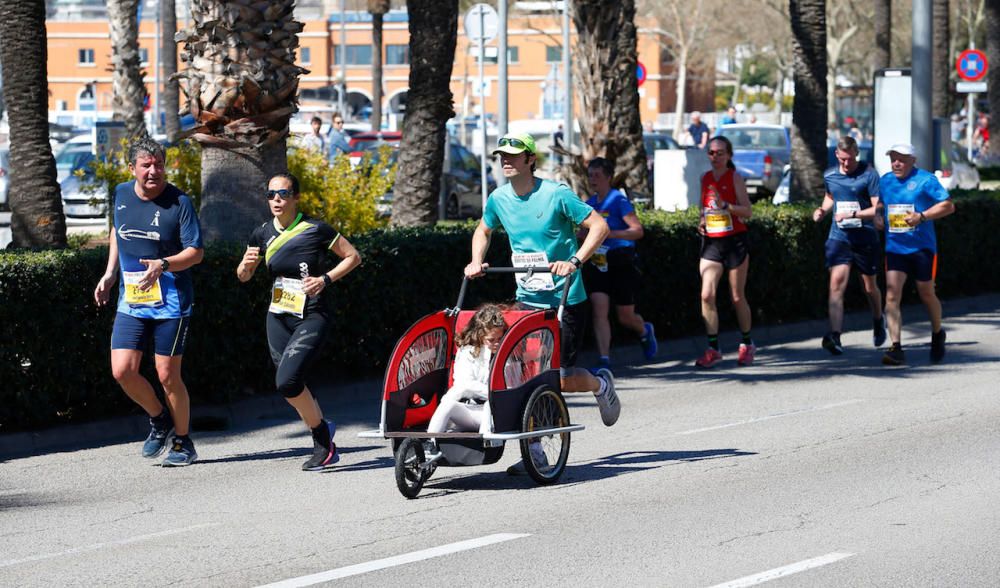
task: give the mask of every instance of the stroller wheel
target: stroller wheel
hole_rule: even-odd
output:
[[[563,473],[567,462],[570,444],[570,433],[565,433],[542,435],[538,437],[520,440],[520,446],[523,463],[528,474],[538,483],[544,485],[555,483]],[[527,432],[563,427],[570,424],[567,406],[560,393],[547,385],[542,385],[533,392],[526,404],[523,416],[522,431]]]
[[[435,469],[425,467],[425,454],[421,441],[414,438],[406,438],[399,445],[395,454],[395,475],[397,486],[402,495],[409,499],[416,498],[426,481]]]

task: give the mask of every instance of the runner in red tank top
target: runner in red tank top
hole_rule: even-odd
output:
[[[719,321],[716,300],[717,288],[723,274],[728,272],[731,297],[742,336],[738,354],[738,365],[752,365],[756,348],[750,335],[751,325],[751,311],[744,294],[749,262],[747,228],[744,222],[752,216],[752,209],[743,178],[736,173],[732,160],[732,146],[727,138],[719,136],[710,140],[707,151],[712,167],[701,179],[702,194],[701,199],[702,211],[699,231],[702,236],[701,260],[699,266],[701,278],[701,304],[708,337],[708,348],[696,362],[697,367],[710,368],[722,359],[718,341]]]

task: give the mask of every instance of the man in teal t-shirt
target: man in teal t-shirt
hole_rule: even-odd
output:
[[[502,137],[493,153],[500,156],[500,162],[507,184],[494,190],[487,201],[482,219],[473,236],[471,261],[465,269],[465,275],[470,278],[482,276],[485,266],[483,262],[493,231],[502,226],[508,234],[512,251],[512,265],[519,267],[547,266],[552,273],[518,277],[516,297],[519,305],[528,308],[556,308],[559,304],[564,279],[573,279],[561,323],[560,375],[562,392],[591,392],[595,394],[604,424],[611,427],[620,415],[620,404],[614,389],[614,381],[610,370],[599,370],[596,377],[584,369],[575,367],[577,351],[582,344],[587,315],[584,305],[586,295],[580,275],[571,277],[602,243],[609,231],[605,220],[565,185],[535,177],[536,149],[534,139],[529,134],[509,134]],[[587,238],[578,248],[576,238],[577,225],[588,230]]]

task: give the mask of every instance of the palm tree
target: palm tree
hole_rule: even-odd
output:
[[[144,107],[147,96],[141,65],[138,42],[138,24],[136,16],[140,0],[111,0],[107,6],[112,44],[113,88],[113,120],[124,121],[127,137],[134,138],[148,135],[144,118]]]
[[[243,239],[267,214],[266,202],[262,195],[269,177],[287,170],[286,145],[289,117],[297,111],[296,100],[299,76],[307,71],[295,65],[295,55],[303,25],[293,19],[294,0],[275,0],[250,4],[213,0],[191,0],[192,27],[177,34],[176,41],[185,43],[181,59],[187,67],[174,77],[183,81],[182,89],[187,97],[187,110],[197,121],[197,126],[182,135],[189,135],[202,145],[202,195],[201,218],[203,232],[207,239],[233,241]]]
[[[179,92],[177,80],[173,76],[177,71],[177,47],[174,36],[177,29],[176,8],[176,0],[160,0],[160,22],[161,30],[160,45],[158,49],[158,61],[162,71],[163,87],[161,92],[162,108],[165,120],[164,131],[169,142],[173,142],[177,140],[180,130],[179,115]]]
[[[933,15],[932,42],[932,117],[948,117],[951,111],[952,96],[950,86],[950,75],[954,68],[953,61],[949,53],[950,29],[950,11],[949,0],[933,0],[932,5]]]
[[[607,2],[599,0],[575,0],[572,4],[571,16],[578,34],[577,45],[574,55],[574,76],[579,93],[582,154],[572,158],[568,168],[572,187],[580,194],[590,193],[586,177],[586,162],[595,157],[602,156],[616,162],[616,184],[625,183],[632,193],[649,195],[647,162],[642,133],[636,72],[637,66],[637,33],[634,21],[635,1]]]
[[[3,90],[9,120],[11,181],[8,194],[12,212],[11,226],[14,247],[39,248],[60,248],[66,246],[66,228],[54,161],[49,141],[47,75],[47,42],[44,0],[0,1],[0,58],[2,62]]]
[[[432,225],[435,221],[440,179],[444,156],[445,123],[454,116],[453,101],[450,85],[457,40],[458,0],[408,0],[410,66],[406,113],[404,118],[397,176],[394,191],[392,223],[399,226]]]
[[[875,71],[890,67],[891,63],[891,14],[892,0],[873,0],[874,4],[874,14],[875,44],[873,54],[873,67]]]
[[[382,112],[381,107],[383,96],[382,90],[383,76],[382,55],[383,33],[383,16],[390,10],[390,0],[367,0],[368,12],[372,15],[372,36],[373,51],[372,74],[373,79],[371,124],[373,132],[381,129]]]
[[[989,126],[991,141],[991,149],[994,158],[1000,150],[1000,112],[1000,7],[996,1],[986,2],[986,52],[990,67],[987,74],[988,80],[988,98],[991,116]]]
[[[791,165],[793,174],[792,197],[796,199],[817,198],[824,194],[823,172],[826,161],[826,145],[827,89],[826,82],[827,70],[826,5],[825,0],[789,0],[789,11],[793,36],[795,97],[793,108]]]

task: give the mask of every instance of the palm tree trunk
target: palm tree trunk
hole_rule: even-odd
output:
[[[954,68],[949,52],[950,26],[950,19],[949,0],[933,0],[932,8],[933,12],[932,55],[932,117],[946,117],[950,114],[951,108],[950,73]]]
[[[374,132],[381,129],[383,91],[382,90],[383,80],[383,19],[384,11],[382,2],[369,2],[369,9],[373,19],[372,30],[373,57],[372,74],[372,100],[371,127]]]
[[[138,23],[136,18],[139,0],[112,0],[107,5],[112,45],[113,85],[113,120],[125,122],[127,136],[131,139],[148,135],[144,118],[144,105],[147,95],[142,73],[138,42]]]
[[[875,71],[890,67],[891,63],[891,10],[892,0],[874,0],[874,14],[875,44],[873,52],[873,67]]]
[[[165,119],[164,128],[168,141],[172,143],[177,141],[180,130],[179,114],[179,88],[177,80],[172,77],[177,71],[177,47],[174,36],[177,29],[176,10],[176,0],[160,0],[160,18],[162,31],[159,50],[163,84],[163,89],[161,93],[162,107]]]
[[[988,99],[991,114],[989,126],[991,149],[994,159],[1000,151],[1000,5],[994,1],[987,1],[985,9],[986,39],[986,52],[990,67],[987,73],[988,83]]]
[[[793,175],[792,198],[801,200],[819,198],[824,194],[823,172],[826,160],[825,127],[827,104],[826,80],[827,72],[825,0],[790,0],[789,9],[793,38],[795,98],[793,107],[792,146],[791,162]]]
[[[66,246],[66,227],[48,131],[47,41],[44,0],[0,1],[0,60],[3,64],[3,86],[4,100],[8,108],[11,178],[8,194],[11,213],[12,246],[27,248],[61,248]]]
[[[411,66],[410,70],[406,113],[404,118],[397,177],[395,185],[392,224],[399,226],[433,225],[437,216],[437,204],[444,155],[445,123],[454,116],[453,101],[450,84],[457,40],[458,0],[408,0]]]
[[[216,146],[209,143],[202,143],[201,171],[202,177],[202,205],[199,213],[204,239],[211,241],[235,241],[246,238],[252,229],[269,216],[265,193],[268,181],[274,174],[287,171],[286,150],[286,141],[282,139],[274,143],[257,148],[250,147]]]
[[[617,140],[616,175],[622,178],[621,184],[626,186],[633,197],[651,196],[651,191],[639,103],[638,81],[635,75],[626,75],[621,91],[615,93],[611,114],[611,133]],[[615,43],[618,59],[610,65],[616,71],[624,73],[637,71],[637,29],[635,25],[635,0],[627,0],[619,3],[619,28]]]

